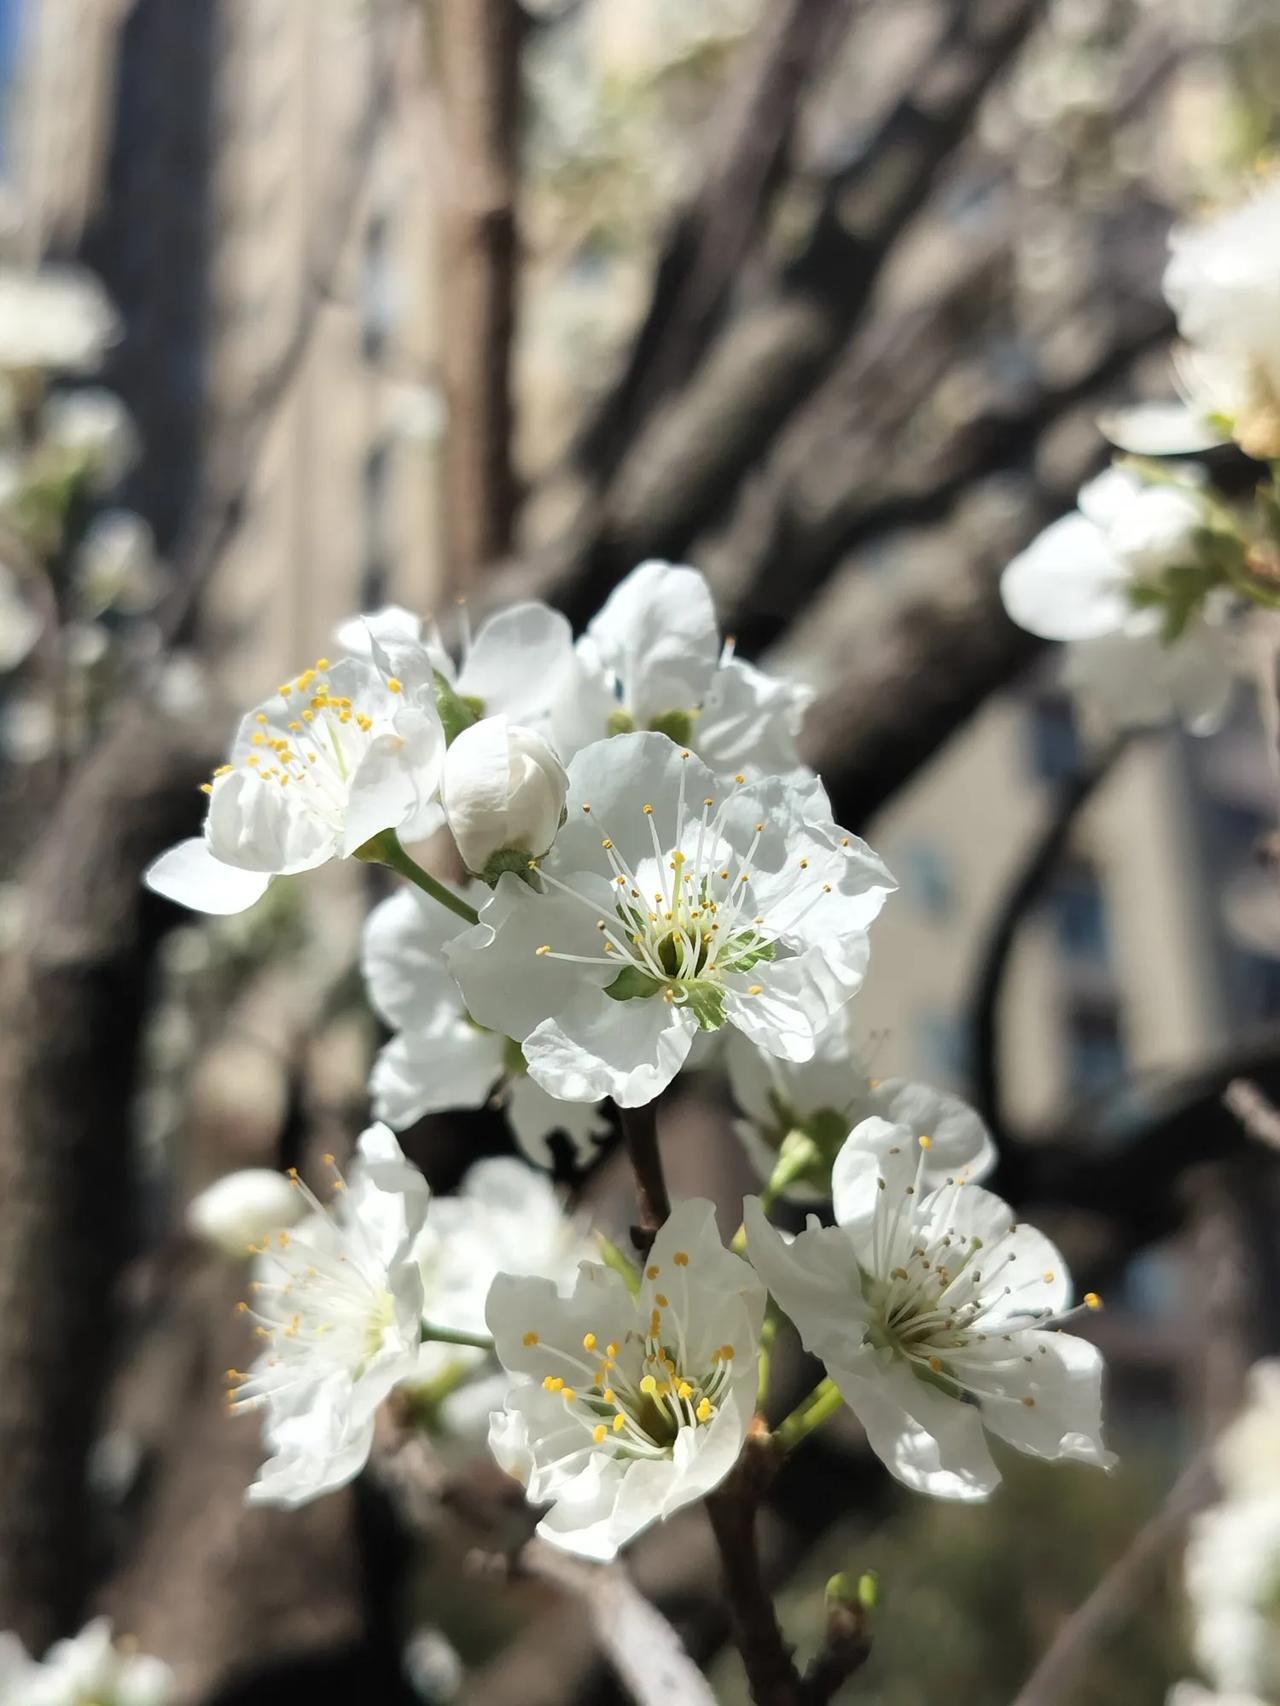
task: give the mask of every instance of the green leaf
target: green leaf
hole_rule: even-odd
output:
[[[604,1264],[622,1277],[629,1291],[633,1296],[638,1295],[640,1287],[640,1275],[636,1266],[619,1246],[615,1244],[603,1233],[597,1232],[596,1236]]]

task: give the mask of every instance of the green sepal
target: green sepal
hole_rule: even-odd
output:
[[[436,706],[443,728],[447,745],[451,745],[458,735],[477,721],[483,713],[482,701],[460,696],[441,671],[437,670],[432,673]]]
[[[648,998],[658,993],[663,987],[661,982],[633,965],[624,968],[610,984],[605,987],[604,993],[616,1001],[623,1001]]]
[[[692,742],[696,712],[692,710],[674,708],[661,713],[650,720],[648,727],[651,731],[665,734],[676,744],[685,748]]]
[[[700,1029],[707,1031],[717,1031],[725,1024],[724,993],[719,986],[707,983],[695,982],[685,986],[686,998],[683,1004],[693,1015]]]
[[[631,1295],[635,1296],[639,1294],[641,1280],[639,1270],[622,1249],[601,1232],[597,1232],[596,1237],[604,1265],[620,1275]]]

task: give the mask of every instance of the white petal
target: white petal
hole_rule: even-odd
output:
[[[461,997],[443,959],[445,945],[468,929],[466,923],[420,891],[406,886],[375,908],[366,922],[362,945],[361,966],[373,1006],[390,1027],[426,1032],[461,1013]]]
[[[216,858],[250,871],[273,874],[294,874],[315,868],[337,854],[337,830],[322,823],[302,802],[299,789],[282,786],[245,768],[215,779],[204,832],[210,850]]]
[[[769,676],[742,660],[734,659],[718,667],[695,725],[694,742],[700,755],[711,767],[728,771],[744,770],[751,775],[804,773],[795,742],[814,695],[809,688]]]
[[[369,1089],[375,1116],[401,1131],[429,1113],[482,1107],[487,1103],[502,1072],[502,1040],[492,1033],[480,1031],[460,1017],[456,1025],[423,1037],[410,1033],[395,1037],[380,1050],[371,1071]]]
[[[1000,1368],[985,1370],[987,1384],[999,1387],[1004,1397],[983,1396],[980,1408],[987,1427],[1020,1450],[1047,1459],[1068,1458],[1110,1468],[1116,1459],[1101,1443],[1102,1356],[1095,1346],[1066,1332],[1028,1334],[1030,1361],[1017,1358]]]
[[[1140,405],[1116,411],[1098,418],[1098,428],[1113,445],[1132,454],[1153,457],[1201,452],[1229,441],[1184,402]]]
[[[640,565],[621,582],[586,629],[604,665],[621,681],[625,704],[641,726],[671,710],[692,710],[704,701],[718,661],[720,645],[713,603],[703,575],[692,569],[651,560]]]
[[[524,1040],[523,1048],[531,1078],[554,1096],[570,1102],[597,1102],[609,1096],[621,1107],[644,1106],[671,1083],[688,1055],[697,1023],[686,1011],[658,996],[617,1002],[594,989],[583,990],[557,1017],[544,1019]]]
[[[749,1197],[743,1206],[750,1261],[785,1314],[792,1320],[807,1350],[827,1360],[833,1357],[847,1361],[859,1352],[865,1340],[866,1312],[861,1300],[861,1277],[853,1245],[841,1229],[820,1226],[812,1219],[809,1227],[789,1242],[767,1221],[758,1199]]]
[[[146,886],[166,898],[195,910],[217,915],[231,915],[245,910],[262,897],[271,879],[271,873],[226,864],[211,853],[203,837],[195,837],[177,844],[152,863],[144,874]]]
[[[1005,568],[1001,581],[1001,596],[1011,620],[1031,633],[1052,640],[1086,639],[1111,633],[1122,627],[1132,610],[1125,567],[1111,550],[1101,529],[1077,512],[1054,522]]]
[[[848,1367],[828,1363],[829,1372],[865,1430],[869,1444],[893,1475],[912,1490],[934,1497],[966,1502],[985,1500],[1001,1478],[990,1456],[977,1407],[948,1397],[914,1377],[903,1365],[868,1352]]]
[[[458,692],[482,700],[486,713],[503,712],[516,722],[541,726],[549,714],[550,706],[572,664],[573,642],[571,626],[562,614],[540,603],[517,604],[488,618],[481,626],[457,678]]]
[[[506,1106],[507,1117],[520,1150],[538,1167],[553,1166],[554,1156],[549,1140],[553,1134],[563,1133],[571,1144],[574,1165],[581,1166],[590,1162],[598,1151],[599,1142],[610,1134],[611,1127],[598,1104],[566,1102],[551,1096],[539,1085],[525,1076],[515,1079],[508,1092]]]

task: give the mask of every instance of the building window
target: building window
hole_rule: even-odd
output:
[[[1066,694],[1042,694],[1031,702],[1027,724],[1030,766],[1034,775],[1043,782],[1055,783],[1077,774],[1081,761],[1080,743],[1072,702]]]
[[[1105,898],[1096,871],[1084,860],[1071,860],[1064,865],[1053,882],[1048,899],[1048,905],[1059,947],[1064,955],[1074,962],[1106,967],[1110,961],[1110,943]]]
[[[1077,1094],[1090,1094],[1112,1087],[1125,1076],[1125,1060],[1117,1003],[1109,1000],[1072,1003],[1067,1015],[1067,1059],[1070,1087]]]
[[[395,290],[391,251],[391,223],[384,213],[372,216],[366,226],[363,259],[361,300],[363,353],[369,362],[378,362],[384,354],[395,323]]]
[[[364,556],[360,593],[362,610],[373,610],[386,602],[391,551],[391,533],[390,488],[391,468],[389,448],[385,443],[373,446],[366,459],[363,478]]]
[[[908,843],[896,851],[892,864],[901,881],[904,892],[914,905],[934,920],[941,920],[953,913],[956,897],[956,887],[949,860],[941,849],[931,842],[921,840]]]

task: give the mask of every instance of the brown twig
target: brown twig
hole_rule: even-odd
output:
[[[623,1133],[636,1182],[638,1222],[632,1229],[632,1240],[638,1250],[646,1255],[660,1227],[670,1215],[671,1207],[658,1145],[654,1103],[639,1107],[619,1109]]]
[[[759,1507],[777,1472],[782,1455],[777,1441],[769,1432],[763,1418],[757,1417],[737,1465],[725,1483],[707,1498],[707,1510],[720,1555],[723,1579],[733,1630],[756,1706],[824,1706],[867,1657],[869,1645],[859,1610],[837,1606],[830,1611],[824,1644],[803,1675],[798,1669],[777,1618],[773,1600],[764,1578],[757,1540],[756,1524]]]
[[[1214,1486],[1208,1451],[1198,1454],[1172,1488],[1163,1506],[1139,1531],[1125,1551],[1061,1627],[1051,1645],[1013,1702],[1013,1706],[1054,1706],[1081,1698],[1081,1679],[1089,1661],[1113,1630],[1122,1625],[1167,1563],[1170,1550],[1177,1543],[1190,1516],[1208,1501]]]

